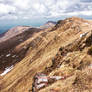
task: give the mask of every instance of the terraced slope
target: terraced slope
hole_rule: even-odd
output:
[[[72,17],[58,22],[54,28],[48,29],[43,32],[39,32],[38,34],[34,35],[33,39],[31,38],[23,42],[15,47],[15,50],[18,51],[22,50],[23,51],[22,47],[26,46],[30,46],[29,47],[25,56],[20,62],[18,62],[10,72],[4,76],[1,77],[0,82],[0,88],[1,92],[32,92],[32,88],[33,78],[36,73],[41,72],[42,72],[49,76],[54,75],[62,75],[60,76],[66,75],[71,76],[66,79],[57,81],[49,85],[48,83],[47,87],[41,89],[39,92],[84,92],[91,92],[92,90],[92,58],[91,53],[92,46],[91,48],[92,42],[92,33],[91,35],[92,26],[91,22],[90,22],[86,20],[74,17]]]

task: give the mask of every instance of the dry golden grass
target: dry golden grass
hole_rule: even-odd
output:
[[[92,29],[91,26],[89,29],[89,26],[85,26],[84,21],[82,21],[79,19],[73,18],[74,22],[73,23],[69,22],[67,22],[62,26],[61,26],[55,30],[51,31],[47,30],[44,32],[47,32],[46,36],[44,37],[43,38],[41,34],[39,34],[33,37],[34,38],[41,37],[42,39],[37,42],[36,40],[35,42],[33,43],[37,45],[36,46],[30,47],[25,58],[14,66],[14,69],[2,78],[2,81],[0,82],[2,86],[1,88],[1,92],[28,92],[29,89],[32,89],[33,76],[34,76],[36,72],[43,72],[47,66],[49,68],[52,63],[52,58],[56,55],[58,51],[61,46],[65,46],[69,44],[74,42],[75,41],[79,38],[81,33],[87,32],[87,31]],[[71,76],[65,80],[61,80],[56,82],[41,90],[39,92],[86,92],[86,90],[80,91],[76,91],[77,89],[75,91],[75,86],[73,86],[73,84],[77,76],[76,72],[82,70],[76,69],[80,67],[80,65],[81,61],[85,58],[87,54],[87,50],[83,51],[77,51],[69,52],[66,56],[65,55],[61,61],[66,61],[70,59],[70,61],[69,63],[65,62],[57,69],[57,68],[52,71],[49,75],[72,75],[73,73],[73,76]],[[30,38],[30,39],[21,44],[17,47],[15,48],[19,49],[23,46],[32,42],[35,39]],[[77,24],[79,26],[81,30],[78,30],[73,28],[72,29],[72,25],[76,28]],[[92,59],[90,56],[89,55],[90,59]],[[82,74],[82,73],[83,72],[79,73]],[[81,77],[81,76],[82,75],[78,76]],[[82,26],[84,25],[85,27]],[[82,77],[83,79],[83,76]]]

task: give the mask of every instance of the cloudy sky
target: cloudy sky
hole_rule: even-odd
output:
[[[92,17],[92,0],[0,0],[0,27],[2,27],[8,25],[8,26],[10,25],[14,26],[15,24],[18,25],[16,24],[20,25],[18,24],[22,25],[20,24],[28,25],[26,24],[31,25],[37,26],[43,23],[44,23],[49,20],[54,20],[63,19],[67,17],[75,16],[79,16],[84,18],[91,19]]]

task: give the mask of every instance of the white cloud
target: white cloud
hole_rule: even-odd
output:
[[[80,15],[83,15],[92,16],[92,11],[84,11],[80,12]]]
[[[8,5],[0,4],[0,14],[6,14],[10,12],[15,12],[16,8],[12,6]]]
[[[66,16],[75,16],[80,15],[91,16],[92,14],[91,15],[92,11],[92,2],[89,2],[92,0],[0,0],[0,15],[2,16],[9,16],[9,11],[12,19],[14,17],[15,19],[20,18],[26,19],[36,17],[58,17],[63,15]],[[8,17],[4,17],[6,18]]]
[[[1,20],[6,19],[12,19],[17,20],[18,18],[18,16],[14,15],[9,15],[9,14],[6,16],[1,16],[0,18]]]
[[[29,6],[30,0],[13,0],[13,5],[14,5],[18,8],[23,9],[27,9],[31,6]]]

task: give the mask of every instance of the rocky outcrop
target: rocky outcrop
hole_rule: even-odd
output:
[[[41,89],[49,85],[50,84],[54,83],[55,81],[67,79],[66,78],[70,76],[48,76],[45,74],[41,73],[37,73],[34,77],[33,79],[34,81],[32,85],[32,92],[36,92]]]

